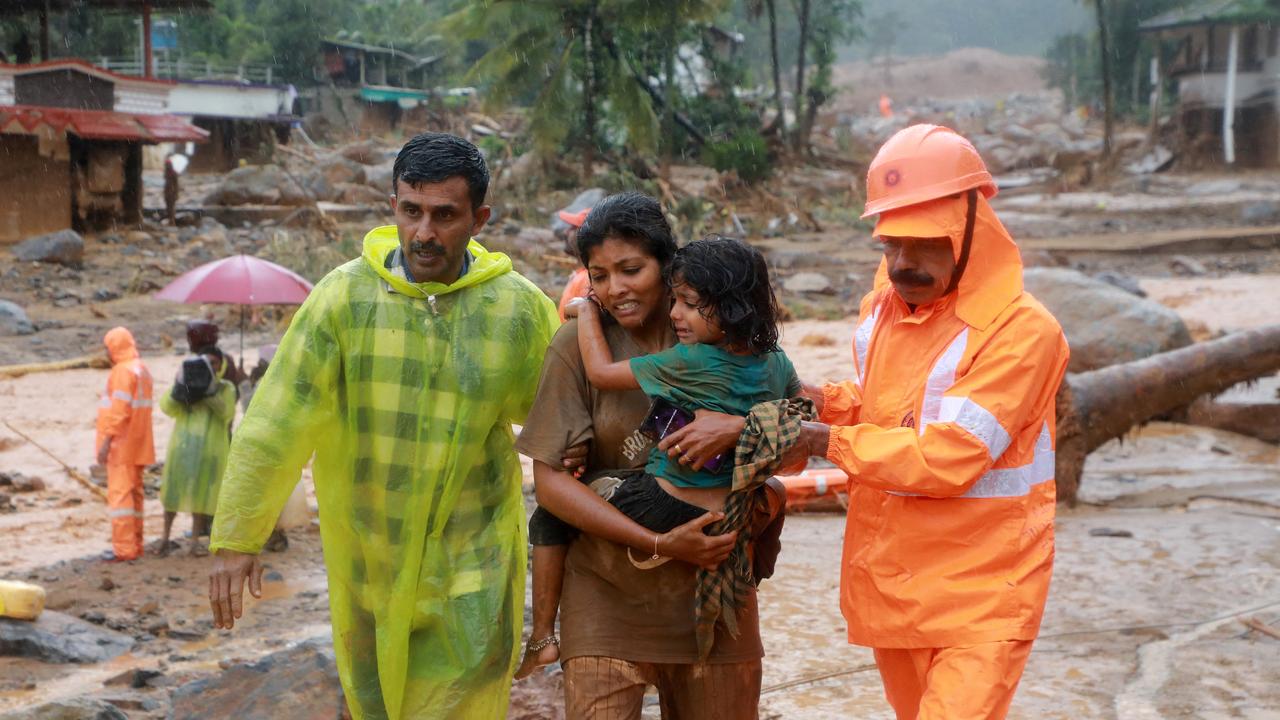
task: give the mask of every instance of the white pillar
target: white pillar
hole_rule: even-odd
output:
[[[1234,134],[1233,129],[1236,99],[1236,88],[1239,42],[1239,26],[1232,26],[1229,38],[1222,132],[1224,148],[1224,157],[1226,164],[1233,165],[1235,161]]]

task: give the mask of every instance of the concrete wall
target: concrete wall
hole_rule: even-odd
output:
[[[227,84],[181,82],[170,91],[168,111],[176,114],[209,117],[222,117],[240,119],[265,118],[292,112],[292,95],[286,87],[272,86],[238,86]]]
[[[72,227],[70,170],[69,161],[42,156],[39,150],[39,140],[35,136],[0,134],[0,157],[4,158],[5,172],[0,173],[0,243],[14,243],[31,236]]]

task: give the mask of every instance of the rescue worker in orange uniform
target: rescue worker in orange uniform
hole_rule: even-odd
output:
[[[561,322],[566,321],[565,310],[569,302],[576,298],[587,296],[590,291],[590,281],[585,267],[578,267],[566,285],[558,304],[558,312]],[[564,211],[558,211],[558,217],[569,226],[565,233],[564,251],[574,259],[579,260],[576,239],[578,230],[582,225],[590,212],[591,208],[587,208],[575,213]]]
[[[112,529],[112,551],[103,556],[110,561],[134,560],[143,554],[143,469],[155,461],[152,422],[153,385],[151,375],[139,356],[133,336],[125,327],[115,327],[106,334],[103,342],[107,348],[113,365],[104,395],[100,399],[96,428],[97,463],[107,468],[108,506]]]
[[[841,571],[841,605],[851,643],[873,648],[888,700],[900,720],[1004,718],[1040,626],[1053,564],[1055,395],[1067,367],[1068,347],[1058,322],[1023,288],[1020,252],[988,204],[997,187],[974,147],[953,130],[929,124],[903,129],[886,142],[868,169],[866,216],[879,215],[874,235],[882,241],[884,255],[873,291],[863,299],[854,341],[854,379],[806,389],[820,407],[819,422],[805,424],[797,451],[829,459],[849,475],[849,502]]]

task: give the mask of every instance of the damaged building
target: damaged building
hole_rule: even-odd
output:
[[[323,41],[320,46],[322,63],[316,74],[323,84],[309,98],[309,111],[319,113],[335,125],[352,127],[365,134],[376,134],[397,128],[415,109],[424,106],[430,96],[430,81],[441,59],[437,56],[418,57],[399,49],[370,45],[343,38],[331,38]]]
[[[86,229],[140,222],[142,215],[142,146],[164,142],[204,142],[209,134],[185,119],[165,112],[171,82],[118,75],[78,60],[59,60],[27,65],[0,65],[0,162],[6,170],[0,174],[0,242],[14,242],[33,235],[69,228]]]
[[[1181,155],[1193,165],[1222,163],[1246,167],[1280,167],[1280,0],[1201,0],[1142,22],[1141,30],[1163,50],[1164,67],[1157,66],[1153,75],[1171,79],[1177,91],[1176,120]]]

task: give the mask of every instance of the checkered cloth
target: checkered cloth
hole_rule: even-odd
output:
[[[721,622],[730,634],[737,638],[738,631],[736,614],[749,588],[755,584],[748,549],[754,538],[750,521],[753,508],[767,500],[764,484],[776,471],[784,456],[798,441],[803,421],[815,419],[814,404],[805,397],[759,403],[752,407],[736,447],[732,490],[725,502],[725,519],[710,527],[709,534],[718,535],[738,530],[737,541],[729,557],[715,570],[698,569],[695,599],[696,605],[696,636],[700,659],[705,659],[711,650],[717,621]]]

